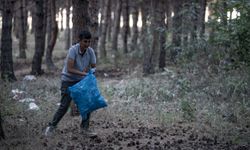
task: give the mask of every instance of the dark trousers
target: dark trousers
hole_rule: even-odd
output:
[[[78,82],[68,82],[62,81],[61,86],[61,101],[60,105],[55,114],[53,118],[52,122],[49,123],[49,125],[56,126],[65,114],[67,111],[70,105],[72,99],[69,94],[68,87],[72,86]],[[81,128],[83,128],[87,129],[89,126],[90,113],[88,114],[87,115],[87,119],[83,120],[82,120],[81,124]]]

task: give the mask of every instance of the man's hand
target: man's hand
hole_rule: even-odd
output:
[[[94,74],[96,70],[96,68],[92,68],[91,67],[90,72]]]

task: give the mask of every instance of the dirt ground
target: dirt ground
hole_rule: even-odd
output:
[[[30,122],[22,125],[18,125],[14,122],[6,127],[7,139],[0,144],[2,150],[13,149],[29,149],[64,150],[79,150],[83,149],[104,150],[114,150],[118,149],[131,150],[135,149],[142,150],[166,150],[168,149],[179,150],[183,149],[188,150],[198,149],[203,150],[231,150],[229,149],[247,150],[247,146],[237,146],[226,140],[219,140],[217,136],[212,137],[201,133],[197,133],[191,125],[180,123],[174,124],[164,128],[153,124],[147,125],[134,122],[126,122],[121,119],[115,120],[110,120],[101,114],[95,114],[91,122],[91,127],[98,133],[98,137],[90,138],[86,137],[80,134],[78,125],[79,123],[79,118],[72,118],[68,115],[66,115],[53,136],[47,138],[42,135],[43,128],[34,122]],[[13,117],[12,120],[16,120]]]
[[[37,77],[37,81],[23,81],[23,77],[27,74],[29,74],[31,61],[21,60],[15,60],[14,70],[18,80],[10,86],[4,86],[2,93],[5,93],[5,99],[1,106],[1,111],[3,119],[3,123],[6,139],[0,142],[0,150],[92,150],[246,150],[250,149],[250,144],[241,144],[228,138],[223,132],[209,131],[214,129],[208,123],[194,122],[189,122],[180,120],[167,122],[163,124],[158,118],[153,115],[153,111],[157,112],[157,108],[154,104],[154,100],[144,104],[144,107],[140,107],[140,101],[133,101],[121,102],[122,97],[117,96],[111,101],[108,96],[108,107],[92,113],[90,127],[97,133],[97,137],[92,138],[84,136],[80,133],[79,126],[81,118],[70,116],[68,112],[60,122],[54,134],[50,137],[44,137],[44,131],[48,123],[52,118],[58,106],[60,95],[60,82],[59,78],[61,69],[50,72],[45,71],[44,75]],[[97,78],[104,86],[108,86],[112,83],[117,83],[122,84],[127,81],[132,79],[123,80],[123,75],[128,74],[129,70],[125,69],[114,69],[108,70],[103,68],[98,70],[96,74]],[[23,98],[34,98],[36,103],[41,108],[38,110],[28,110],[27,104],[17,101]],[[24,91],[24,95],[22,95],[14,101],[13,96],[5,92],[13,89],[19,89]],[[241,135],[249,133],[249,125],[245,125],[237,134]],[[59,60],[55,65],[61,68],[63,60]],[[66,52],[61,54],[62,48],[59,48],[60,55],[59,58],[64,57]],[[162,109],[168,111],[171,106]],[[27,54],[32,56],[32,52]],[[130,98],[128,93],[127,99]],[[109,92],[113,92],[112,88]]]
[[[50,137],[44,137],[44,131],[48,122],[52,117],[57,107],[59,93],[58,89],[54,92],[56,93],[53,98],[58,98],[51,101],[51,105],[43,101],[47,98],[42,98],[40,97],[47,92],[46,90],[39,94],[32,95],[38,100],[35,102],[41,105],[46,103],[46,107],[42,108],[38,111],[25,110],[21,107],[18,114],[14,113],[13,114],[5,115],[3,124],[6,136],[6,139],[0,142],[0,150],[32,150],[36,149],[47,150],[106,150],[135,150],[133,149],[142,150],[216,150],[245,150],[249,149],[248,145],[238,145],[227,139],[225,139],[223,135],[214,135],[210,134],[205,130],[197,130],[198,123],[176,122],[165,125],[160,124],[153,120],[152,121],[141,118],[137,118],[135,114],[132,114],[137,111],[135,110],[128,112],[126,116],[117,114],[111,109],[117,109],[111,104],[106,108],[97,111],[92,114],[90,126],[97,134],[97,136],[92,138],[82,135],[79,129],[80,117],[71,117],[68,112],[59,124],[54,134]],[[57,87],[59,81],[56,80],[58,73],[44,75],[40,82],[51,82],[55,79],[55,84],[46,85],[49,87],[53,86]],[[118,70],[109,70],[110,77],[114,78],[114,77],[118,78],[125,73]],[[107,83],[114,79],[103,77],[104,71],[100,71],[97,75],[97,78]],[[14,85],[20,87],[24,86],[24,81],[20,81]],[[26,86],[31,87],[37,85],[31,85],[34,83],[30,82]],[[19,75],[19,81],[24,76],[21,72]],[[27,88],[26,90],[30,90],[26,96],[32,93],[32,89]],[[19,107],[20,103],[16,101],[17,105],[12,104]],[[49,90],[49,93],[53,92],[53,88]],[[45,88],[43,83],[40,88]]]

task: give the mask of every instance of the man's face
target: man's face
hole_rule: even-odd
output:
[[[80,41],[80,46],[82,51],[83,50],[87,49],[90,45],[91,39],[83,39]]]

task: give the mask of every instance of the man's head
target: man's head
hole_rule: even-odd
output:
[[[80,46],[82,51],[87,49],[89,47],[91,39],[91,33],[89,31],[83,30],[85,31],[80,32],[78,37],[79,39]]]
[[[78,36],[80,42],[82,39],[91,39],[91,33],[89,31],[85,30],[83,31],[81,31]]]

